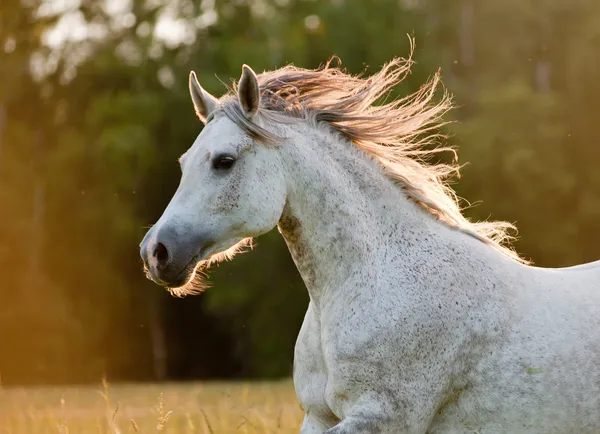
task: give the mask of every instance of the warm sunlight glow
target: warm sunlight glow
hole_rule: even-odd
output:
[[[353,433],[373,427],[382,432],[400,432],[390,425],[402,419],[407,432],[492,431],[480,419],[511,408],[495,426],[515,433],[558,417],[579,423],[537,431],[580,432],[583,426],[600,433],[600,366],[597,355],[600,344],[600,146],[598,140],[600,85],[600,0],[380,0],[0,0],[0,432],[19,434],[98,432],[280,433],[325,432],[336,423],[360,423],[333,429]],[[341,413],[358,403],[394,413],[364,422]],[[426,424],[440,422],[444,413],[459,418],[439,429]],[[522,415],[519,425],[509,425],[512,413]],[[323,397],[324,383],[334,388]]]

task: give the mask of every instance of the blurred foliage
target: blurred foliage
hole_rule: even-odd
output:
[[[396,91],[399,96],[415,90],[439,68],[458,106],[449,141],[459,148],[460,163],[467,163],[456,189],[463,198],[484,202],[467,210],[469,217],[503,219],[516,222],[520,229],[519,251],[542,266],[563,266],[598,259],[600,239],[595,225],[600,219],[600,147],[596,145],[597,102],[600,98],[600,3],[587,1],[531,0],[464,0],[453,2],[438,0],[235,0],[180,0],[172,2],[141,0],[120,3],[118,10],[96,1],[4,0],[0,6],[0,205],[0,376],[5,383],[95,381],[102,377],[132,380],[179,378],[289,376],[294,342],[309,300],[282,240],[275,231],[259,239],[257,249],[216,268],[212,274],[213,288],[200,297],[174,300],[143,278],[137,247],[147,227],[159,217],[180,180],[176,158],[189,147],[201,129],[188,98],[187,75],[194,68],[205,88],[219,96],[245,62],[259,72],[289,63],[314,68],[336,54],[350,72],[374,72],[385,60],[409,54],[409,33],[418,41],[413,72]]]

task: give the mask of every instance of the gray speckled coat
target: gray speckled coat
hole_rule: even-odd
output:
[[[566,269],[544,269],[523,265],[459,229],[440,221],[409,197],[374,160],[339,136],[305,121],[278,127],[284,139],[277,148],[256,144],[237,122],[217,110],[220,103],[198,86],[194,76],[190,88],[200,118],[214,117],[184,158],[182,183],[162,217],[141,243],[141,251],[150,276],[159,283],[174,286],[188,282],[199,264],[247,237],[259,235],[278,225],[310,294],[310,302],[295,349],[294,384],[305,414],[301,434],[450,433],[600,433],[600,262]],[[260,102],[257,78],[246,68],[239,89],[240,106],[249,120],[255,116]],[[224,155],[233,157],[236,165],[230,169]]]
[[[377,171],[364,170],[350,182],[338,186],[332,166],[353,167],[352,158],[332,158],[320,144],[310,151],[310,164],[293,163],[295,179],[302,188],[292,193],[279,226],[307,286],[311,301],[296,347],[294,377],[298,395],[307,413],[302,433],[320,433],[342,421],[329,433],[458,433],[462,432],[499,433],[595,433],[600,432],[600,263],[563,270],[548,270],[525,266],[508,259],[477,240],[430,218],[424,211],[404,197],[401,190],[382,179],[374,183]],[[348,210],[348,202],[360,205]],[[317,164],[332,159],[331,165]]]

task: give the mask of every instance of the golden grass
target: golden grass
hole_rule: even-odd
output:
[[[109,385],[105,382],[97,387],[0,388],[0,434],[21,434],[56,433],[63,434],[108,433],[113,434],[138,433],[203,433],[210,434],[233,433],[251,434],[260,433],[298,433],[303,415],[290,381],[273,382],[249,382],[239,383],[225,382],[135,385]]]

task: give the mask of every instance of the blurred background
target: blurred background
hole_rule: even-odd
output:
[[[312,69],[337,54],[348,71],[372,73],[392,57],[409,55],[408,34],[416,38],[414,71],[398,89],[398,96],[417,90],[439,67],[445,84],[459,105],[451,115],[450,143],[458,147],[463,176],[454,186],[460,195],[476,205],[465,212],[472,218],[507,219],[520,228],[517,250],[540,266],[565,266],[600,259],[600,146],[597,139],[600,116],[600,2],[586,0],[230,0],[2,0],[0,7],[0,373],[2,384],[58,384],[98,382],[104,375],[113,382],[287,377],[291,374],[293,346],[309,299],[277,231],[258,239],[258,248],[212,270],[212,288],[200,296],[176,299],[143,277],[137,246],[148,226],[157,220],[175,190],[180,174],[176,158],[190,146],[201,129],[188,95],[187,74],[194,68],[204,88],[219,96],[246,62],[258,72],[291,63]]]

